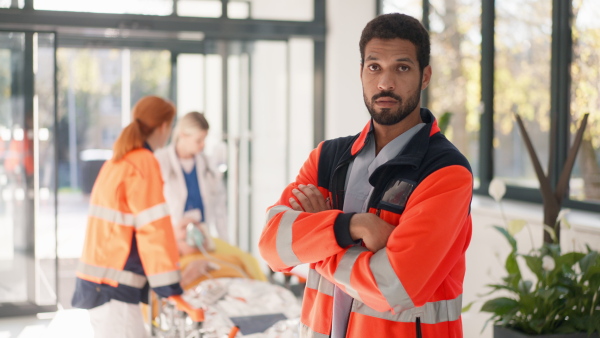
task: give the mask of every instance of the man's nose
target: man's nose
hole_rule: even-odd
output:
[[[389,74],[386,73],[382,74],[378,82],[378,89],[382,91],[391,91],[395,89],[395,83],[393,77]]]

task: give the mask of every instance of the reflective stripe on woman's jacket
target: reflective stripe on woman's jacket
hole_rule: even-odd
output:
[[[146,298],[147,284],[163,297],[183,293],[180,285],[179,258],[168,209],[163,196],[163,182],[158,164],[152,152],[146,149],[137,149],[130,152],[120,161],[107,161],[100,171],[91,194],[87,231],[83,252],[77,270],[77,283],[73,303],[75,307],[89,308],[98,306],[112,298],[131,303],[136,303]]]

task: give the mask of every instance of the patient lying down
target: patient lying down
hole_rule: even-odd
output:
[[[195,222],[179,222],[178,226],[173,227],[180,254],[180,259],[182,274],[182,279],[181,283],[185,290],[192,288],[204,280],[210,278],[233,277],[247,278],[266,281],[266,277],[260,269],[258,262],[253,256],[237,247],[227,243],[221,239],[210,236],[204,224]]]

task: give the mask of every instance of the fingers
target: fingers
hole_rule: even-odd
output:
[[[306,186],[302,185],[298,185],[298,189],[293,189],[292,192],[296,198],[298,202],[306,212],[315,212],[316,207],[314,206],[313,205],[313,201],[308,197],[312,195],[307,195],[306,190]]]
[[[318,189],[318,188],[311,184],[309,184],[309,185],[301,187],[302,191],[308,196],[312,203],[314,207],[315,207],[319,210],[316,211],[321,211],[330,209],[330,208],[327,203],[327,202],[321,193]]]
[[[294,210],[299,211],[304,211],[304,210],[300,204],[294,198],[290,198],[289,201],[290,204]]]
[[[301,211],[303,210],[307,212],[317,212],[331,209],[329,201],[325,199],[321,193],[316,186],[311,184],[307,185],[298,185],[298,189],[293,189],[292,192],[296,198],[290,198],[290,204],[294,210]]]
[[[395,227],[376,216],[376,215],[368,213],[359,213],[351,217],[350,230],[351,235],[354,240],[361,239],[367,248],[372,252],[376,252],[386,247],[389,238]]]

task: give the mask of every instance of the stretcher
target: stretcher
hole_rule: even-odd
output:
[[[156,299],[151,301],[158,302],[158,314],[150,314],[152,319],[151,332],[151,337],[172,338],[221,338],[225,337],[234,338],[291,338],[298,337],[298,330],[300,311],[300,301],[288,290],[283,287],[262,281],[240,278],[216,278],[203,281],[195,287],[186,291],[183,295],[166,299]]]

